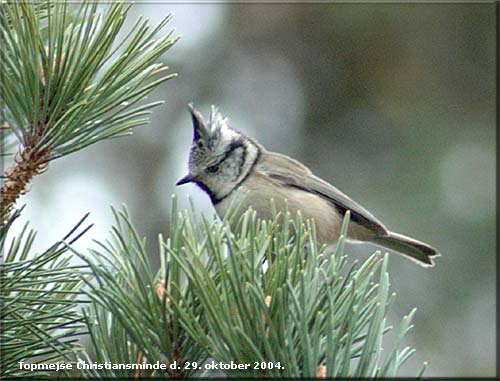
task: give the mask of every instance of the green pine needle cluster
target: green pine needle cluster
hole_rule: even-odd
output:
[[[174,362],[203,361],[207,356],[205,350],[181,327],[179,315],[170,310],[168,286],[163,276],[167,271],[175,280],[181,273],[166,265],[165,245],[161,236],[159,237],[161,266],[160,271],[151,267],[145,247],[145,239],[139,237],[131,223],[126,210],[118,212],[113,210],[116,223],[111,233],[112,239],[104,243],[99,243],[99,249],[91,250],[88,255],[79,254],[88,264],[94,276],[88,284],[88,297],[93,303],[94,309],[86,310],[86,319],[95,357],[91,360],[88,355],[83,355],[81,360],[88,362],[124,364],[135,364],[139,362],[146,361],[152,364],[158,361],[168,366]],[[95,371],[91,370],[83,373],[90,378],[102,376],[113,377],[128,377],[158,375],[158,372],[142,372],[135,370],[104,370]],[[171,377],[190,376],[192,371],[178,369],[169,370],[160,374]],[[191,290],[187,290],[186,298]]]
[[[413,351],[408,347],[400,349],[402,339],[410,328],[414,311],[404,318],[389,351],[383,355],[381,346],[383,335],[391,329],[386,322],[387,313],[396,295],[390,294],[386,259],[377,252],[358,268],[355,263],[346,269],[342,237],[334,253],[325,252],[316,241],[314,223],[284,214],[271,221],[258,220],[254,211],[246,211],[233,234],[227,222],[198,217],[189,211],[178,213],[174,203],[169,239],[159,237],[161,268],[155,272],[149,263],[144,240],[138,237],[125,210],[114,213],[116,221],[112,240],[99,245],[100,249],[82,257],[87,261],[96,277],[87,290],[94,307],[86,312],[96,362],[166,364],[177,368],[160,370],[109,370],[104,374],[111,377],[152,376],[184,377],[222,375],[256,377],[394,377]],[[234,369],[212,366],[221,363],[241,366]],[[86,372],[87,376],[95,377],[102,372]],[[349,216],[342,227],[345,234]]]
[[[78,336],[86,331],[84,322],[78,308],[84,299],[82,294],[84,270],[81,265],[72,264],[73,257],[66,246],[76,241],[89,227],[82,228],[86,215],[65,238],[41,253],[33,253],[31,249],[36,233],[26,225],[16,237],[8,240],[7,233],[12,223],[19,215],[18,213],[13,216],[8,224],[0,227],[0,249],[2,253],[0,272],[0,319],[1,323],[0,338],[0,376],[30,377],[46,375],[48,373],[25,370],[19,363],[40,362],[71,361],[76,349],[80,348]]]
[[[149,109],[162,102],[138,104],[149,92],[176,74],[163,74],[168,68],[157,60],[176,41],[171,32],[159,35],[172,16],[167,17],[157,26],[152,29],[147,19],[140,18],[125,36],[118,40],[129,7],[120,2],[113,2],[103,13],[99,12],[98,2],[82,2],[74,11],[68,2],[48,2],[49,6],[44,8],[44,18],[40,14],[40,7],[31,1],[3,3],[0,15],[2,50],[2,69],[4,73],[1,83],[0,92],[8,110],[5,118],[23,147],[31,146],[39,152],[49,151],[48,160],[68,154],[101,140],[122,135],[132,128],[146,123]]]

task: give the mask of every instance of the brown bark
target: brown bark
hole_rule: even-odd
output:
[[[51,151],[48,149],[39,151],[30,146],[27,146],[19,153],[15,161],[15,164],[6,170],[5,173],[6,179],[0,191],[1,196],[0,207],[0,211],[2,211],[14,204],[18,197],[26,192],[29,183],[33,177],[41,173],[47,168],[51,155]]]

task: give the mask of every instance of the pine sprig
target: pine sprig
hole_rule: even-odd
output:
[[[33,362],[41,363],[64,359],[70,361],[79,345],[77,336],[86,332],[82,317],[77,311],[78,305],[85,301],[81,292],[82,278],[85,274],[85,269],[70,262],[71,258],[68,254],[66,245],[61,241],[39,254],[32,257],[31,248],[36,235],[26,224],[21,232],[8,244],[7,234],[14,219],[18,217],[18,211],[10,220],[0,228],[0,242],[2,254],[0,268],[0,320],[2,324],[0,335],[0,367],[2,377],[29,377],[45,375],[49,372],[24,370],[18,362]],[[72,244],[91,227],[83,227],[86,216],[63,239]]]
[[[47,2],[41,13],[40,6],[30,1],[3,3],[0,16],[2,45],[1,68],[3,73],[0,88],[4,104],[8,111],[5,115],[6,121],[18,139],[20,147],[15,166],[9,169],[6,174],[8,179],[2,188],[2,210],[13,203],[25,189],[32,177],[42,172],[49,161],[76,151],[102,140],[128,134],[130,129],[146,123],[151,108],[163,102],[140,103],[151,91],[176,74],[164,74],[168,68],[156,60],[178,40],[172,36],[173,31],[161,35],[171,16],[167,16],[157,27],[152,28],[147,19],[139,18],[129,33],[118,42],[118,36],[123,27],[129,8],[124,6],[123,2],[112,2],[102,14],[96,2],[82,2],[73,13],[68,2]]]
[[[89,264],[94,276],[93,282],[88,282],[88,295],[92,302],[92,308],[86,311],[88,329],[93,345],[92,350],[94,357],[83,353],[77,361],[117,364],[155,364],[159,361],[165,369],[146,369],[140,370],[129,366],[122,369],[106,369],[98,371],[94,369],[84,369],[83,376],[92,378],[97,377],[150,377],[154,376],[185,377],[192,375],[194,370],[174,364],[183,364],[187,361],[205,361],[206,351],[196,342],[192,340],[189,334],[180,324],[180,317],[168,307],[171,302],[168,295],[169,279],[179,279],[180,270],[166,265],[163,250],[159,253],[162,263],[160,271],[155,271],[149,263],[145,247],[145,240],[140,238],[131,224],[126,210],[120,211],[113,210],[115,221],[115,226],[112,231],[112,239],[104,243],[99,243],[99,249],[91,251],[90,255],[77,254]],[[179,292],[188,300],[193,298],[188,287]],[[163,238],[159,236],[160,246],[164,248]]]
[[[90,284],[88,294],[94,303],[88,321],[93,343],[94,361],[141,361],[149,363],[177,364],[182,371],[175,376],[220,376],[222,371],[229,376],[266,377],[393,377],[414,350],[399,348],[410,327],[414,311],[404,318],[394,342],[385,355],[381,347],[383,335],[391,329],[386,323],[387,313],[396,297],[388,291],[387,255],[382,259],[378,252],[358,267],[355,263],[347,269],[343,248],[349,215],[345,219],[340,240],[334,253],[327,253],[317,243],[314,224],[300,218],[292,219],[289,214],[279,215],[272,221],[259,221],[252,210],[245,213],[233,234],[226,222],[222,223],[215,219],[200,218],[188,211],[178,212],[174,201],[169,238],[165,241],[160,237],[162,268],[156,273],[151,269],[146,255],[144,241],[139,239],[126,212],[114,212],[116,221],[112,241],[100,244],[100,249],[85,257],[98,281]],[[124,372],[106,372],[107,376],[138,376],[132,371]],[[220,368],[214,373],[212,364],[230,364]],[[134,353],[128,360],[120,357],[123,352]],[[140,374],[145,377],[162,373],[148,372]],[[188,369],[182,366],[187,362],[196,366]],[[94,372],[85,375],[95,377],[104,373]]]
[[[192,217],[188,213],[181,216],[178,225],[185,233],[176,235],[185,238],[178,251],[172,246],[166,246],[170,261],[181,268],[199,301],[207,324],[206,329],[196,324],[197,318],[185,301],[172,298],[173,309],[180,309],[183,323],[190,326],[192,332],[204,332],[194,336],[202,343],[208,343],[210,357],[226,363],[251,364],[247,370],[225,370],[228,374],[253,377],[315,377],[323,372],[330,377],[374,377],[378,372],[382,336],[388,329],[384,320],[390,300],[388,296],[387,259],[382,262],[379,254],[375,254],[358,269],[352,268],[345,276],[341,275],[346,258],[342,256],[343,239],[329,259],[317,244],[314,225],[301,219],[300,214],[295,221],[288,214],[279,225],[279,217],[269,223],[257,220],[255,213],[249,212],[240,222],[241,230],[234,236],[227,226],[204,220],[202,233],[198,236],[191,234],[197,230],[189,228]],[[373,284],[375,273],[382,263],[380,286]],[[353,368],[353,359],[360,357],[357,366]],[[268,262],[267,270],[261,265],[266,258]],[[343,228],[344,237],[347,226],[347,218]],[[172,283],[172,290],[182,286]]]

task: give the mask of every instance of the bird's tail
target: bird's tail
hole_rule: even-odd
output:
[[[388,235],[378,236],[373,239],[374,243],[396,251],[408,257],[420,265],[426,267],[430,267],[434,266],[433,257],[440,256],[440,253],[435,249],[429,245],[406,236],[392,232],[388,232]]]

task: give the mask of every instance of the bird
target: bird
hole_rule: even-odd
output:
[[[433,258],[441,255],[436,249],[423,242],[391,231],[369,211],[331,184],[315,175],[304,164],[283,154],[269,151],[256,140],[244,134],[230,125],[228,119],[216,107],[212,106],[210,117],[207,121],[191,102],[188,106],[191,115],[193,127],[193,138],[189,153],[188,174],[176,182],[177,186],[192,182],[207,193],[219,217],[223,218],[231,205],[237,204],[242,212],[251,207],[260,219],[273,219],[272,201],[275,210],[282,210],[287,207],[291,214],[300,212],[304,218],[314,220],[318,241],[328,245],[338,242],[345,213],[350,210],[350,220],[346,240],[356,242],[369,242],[401,254],[424,267],[434,267]]]

